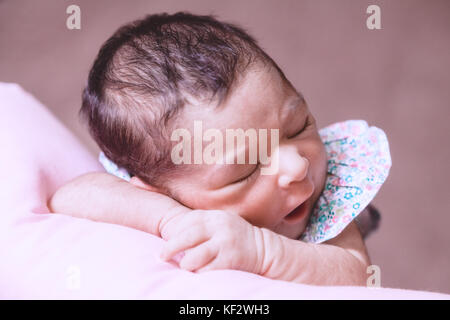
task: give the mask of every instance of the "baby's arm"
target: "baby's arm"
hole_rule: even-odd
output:
[[[200,272],[217,269],[236,269],[262,275],[269,278],[307,284],[324,285],[365,285],[367,276],[366,271],[370,263],[363,241],[356,225],[352,223],[337,237],[323,244],[312,244],[287,238],[270,230],[253,226],[238,215],[223,211],[209,211],[195,210],[187,215],[179,215],[168,222],[162,229],[163,238],[168,240],[161,256],[164,260],[168,260],[178,253],[184,251],[184,255],[180,262],[180,267],[189,271]]]
[[[367,267],[371,264],[362,237],[356,224],[353,221],[344,231],[335,238],[321,244],[313,244],[287,238],[265,229],[261,229],[264,240],[265,253],[263,267],[261,274],[270,278],[307,284],[324,285],[366,285],[367,275]]]
[[[126,181],[107,173],[93,172],[77,177],[60,188],[48,201],[48,207],[50,211],[92,220],[122,225],[148,232],[158,236],[164,224],[176,215],[190,211],[190,210],[171,198],[162,194],[142,189]]]
[[[260,274],[273,279],[320,285],[364,285],[367,277],[366,270],[370,263],[362,238],[356,225],[352,223],[337,237],[322,244],[312,244],[290,239],[266,229],[252,226],[237,215],[218,211],[192,210],[164,195],[139,188],[128,182],[109,174],[97,172],[83,175],[74,179],[59,189],[48,201],[50,211],[98,221],[122,225],[145,231],[169,240],[168,258],[195,240],[201,243],[215,235],[218,241],[207,241],[208,245],[190,251],[182,263],[188,269],[196,269],[192,264],[199,266],[203,263],[199,257],[203,247],[205,253],[217,255],[219,259],[202,270],[230,268],[242,270]],[[202,220],[208,223],[200,231],[195,229],[203,226]],[[186,228],[186,223],[194,224],[192,228]],[[204,256],[205,262],[210,261],[210,257]],[[220,248],[215,254],[211,248]],[[196,239],[204,234],[206,239]],[[214,214],[217,218],[209,219]],[[191,211],[188,216],[183,214]]]

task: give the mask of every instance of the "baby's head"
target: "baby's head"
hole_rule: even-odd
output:
[[[255,225],[268,228],[292,238],[298,237],[305,228],[309,215],[324,186],[326,174],[326,155],[315,122],[302,96],[290,83],[276,64],[243,29],[231,24],[220,22],[210,16],[199,16],[186,13],[150,15],[144,19],[123,26],[102,46],[90,72],[87,86],[83,93],[83,102],[80,113],[87,120],[91,134],[106,156],[133,175],[131,182],[141,187],[166,194],[192,209],[221,209],[237,213]],[[208,163],[191,161],[192,164],[175,164],[171,153],[178,141],[171,141],[173,131],[183,127],[195,137],[194,122],[202,124],[203,130],[216,129],[226,137],[226,129],[278,130],[279,136],[277,152],[277,170],[274,174],[261,175],[261,163],[228,164],[224,162]],[[250,157],[251,148],[247,145],[245,151],[247,161]],[[199,144],[204,148],[212,143],[205,140]],[[185,145],[198,148],[193,139]],[[300,209],[290,213],[303,202]]]

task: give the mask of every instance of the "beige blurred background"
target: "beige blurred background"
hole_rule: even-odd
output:
[[[450,72],[450,1],[377,0],[327,1],[282,1],[205,0],[191,1],[146,0],[124,1],[60,1],[24,1],[0,0],[0,81],[17,82],[51,109],[94,153],[98,150],[77,118],[81,92],[91,64],[100,46],[120,25],[149,13],[187,11],[199,14],[217,14],[220,19],[237,23],[246,28],[278,63],[295,86],[303,92],[321,127],[334,122],[350,119],[363,119],[383,129],[389,138],[393,163],[390,176],[374,201],[382,213],[382,228],[366,241],[373,263],[381,267],[382,286],[440,291],[450,293],[450,193],[449,156]],[[66,7],[75,3],[81,7],[81,30],[67,30],[66,25]],[[368,30],[366,26],[366,7],[375,3],[381,7],[381,30]]]

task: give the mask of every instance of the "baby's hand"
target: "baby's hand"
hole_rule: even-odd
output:
[[[184,250],[184,254],[179,263],[181,269],[199,272],[216,269],[236,269],[259,274],[263,261],[263,243],[260,230],[238,215],[224,211],[216,210],[193,210],[193,211],[175,216],[165,223],[161,233],[163,238],[168,241],[161,254],[161,258],[168,261],[176,254]]]

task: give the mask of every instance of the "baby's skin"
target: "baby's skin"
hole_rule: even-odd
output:
[[[279,129],[278,172],[270,175],[261,175],[261,164],[194,164],[186,174],[181,174],[168,182],[171,198],[165,190],[147,184],[136,176],[128,182],[106,173],[90,173],[77,178],[60,188],[48,202],[51,211],[94,220],[123,225],[145,231],[161,237],[167,242],[161,254],[162,259],[169,260],[178,253],[185,252],[179,263],[180,268],[195,272],[202,272],[217,269],[235,269],[254,273],[270,278],[307,284],[328,285],[365,285],[367,277],[366,269],[370,263],[362,237],[354,221],[339,236],[320,244],[308,243],[298,240],[307,225],[309,216],[324,187],[326,175],[326,154],[313,116],[301,95],[275,71],[261,68],[252,68],[239,82],[235,89],[221,106],[214,108],[192,99],[188,108],[183,109],[179,122],[187,125],[186,129],[192,130],[193,121],[202,121],[204,129],[213,128],[221,130],[240,128]]]

